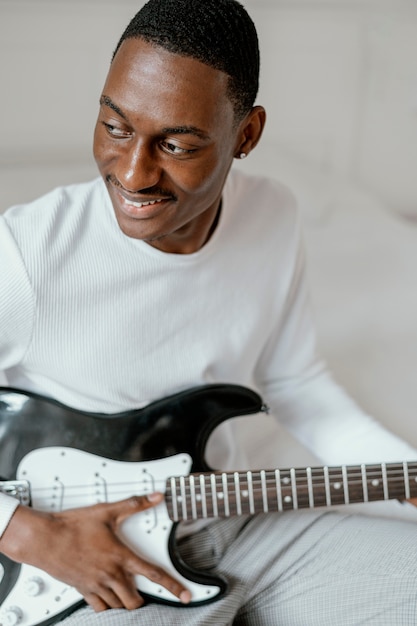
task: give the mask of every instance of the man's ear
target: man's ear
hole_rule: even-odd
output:
[[[239,125],[237,136],[238,137],[234,154],[235,158],[245,158],[254,148],[260,140],[266,121],[266,114],[265,109],[261,106],[255,106],[246,116]]]

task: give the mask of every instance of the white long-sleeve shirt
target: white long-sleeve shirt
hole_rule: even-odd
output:
[[[236,383],[257,389],[281,422],[322,460],[330,464],[407,460],[417,458],[414,450],[362,412],[333,381],[317,352],[305,280],[303,248],[298,215],[291,194],[280,184],[232,171],[225,186],[220,221],[212,237],[202,249],[190,255],[166,254],[139,240],[126,237],[118,227],[105,186],[101,180],[58,189],[28,205],[13,207],[0,218],[0,366],[11,386],[43,393],[79,410],[110,413],[136,408],[182,389],[213,382]],[[211,462],[220,468],[231,469],[244,468],[246,463],[243,451],[237,448],[233,421],[228,421],[212,442]],[[0,496],[0,530],[6,527],[14,506],[7,496]]]

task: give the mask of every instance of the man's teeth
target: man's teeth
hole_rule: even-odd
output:
[[[158,199],[158,200],[149,201],[140,203],[139,202],[135,202],[129,201],[128,203],[133,206],[139,208],[151,205],[162,202],[162,199]]]

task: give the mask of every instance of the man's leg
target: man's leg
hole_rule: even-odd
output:
[[[378,626],[405,626],[417,623],[417,528],[411,523],[330,513],[305,512],[258,516],[249,520],[238,519],[218,521],[182,544],[183,557],[193,566],[208,570],[213,567],[229,580],[229,591],[224,599],[202,607],[190,608],[165,607],[152,604],[135,611],[113,610],[96,615],[89,609],[79,611],[62,623],[66,626],[137,626],[144,625],[221,626],[356,626],[363,624]]]
[[[251,546],[259,548],[258,558],[264,558],[264,566],[252,580],[251,596],[242,606],[234,622],[235,626],[355,626],[409,626],[417,624],[417,525],[407,522],[333,513],[328,513],[317,519],[296,536],[292,528],[293,541],[276,551],[272,542],[263,538],[274,535],[274,522],[272,518],[264,519],[260,525],[254,520],[249,541],[244,536],[246,528],[237,540],[246,544],[248,558],[233,562],[233,553],[227,552],[221,566],[233,570],[237,567],[249,570]],[[289,525],[295,521],[292,514],[288,519]]]

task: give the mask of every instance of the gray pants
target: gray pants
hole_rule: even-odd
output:
[[[221,600],[201,607],[181,608],[150,604],[134,611],[116,609],[96,614],[89,608],[80,609],[61,623],[66,626],[228,626],[360,626],[404,626],[417,624],[417,527],[410,522],[364,517],[333,512],[303,512],[220,520],[181,543],[181,551],[185,560],[195,567],[221,573],[229,581],[229,593]]]

